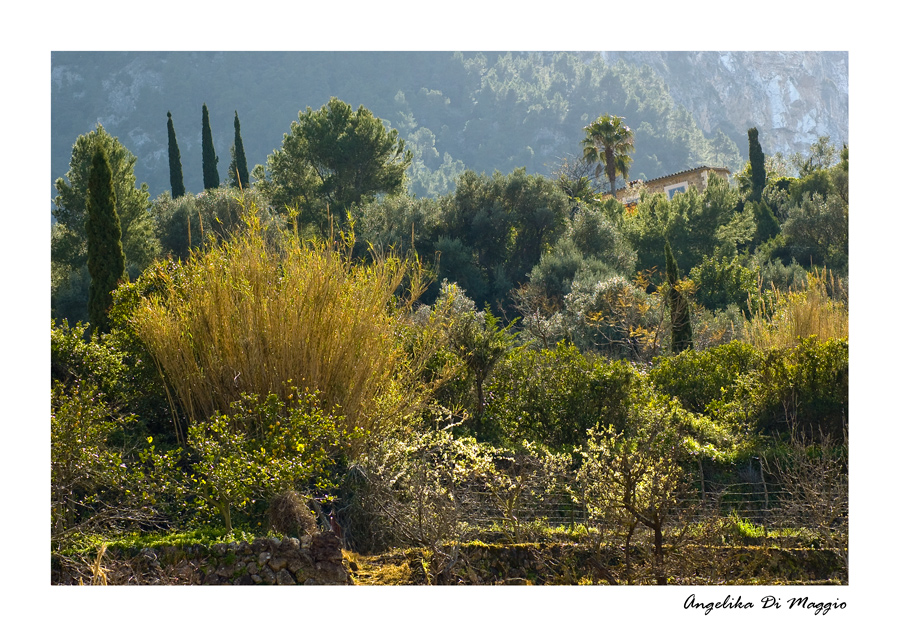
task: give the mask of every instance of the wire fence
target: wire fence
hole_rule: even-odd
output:
[[[651,473],[628,477],[618,469],[585,463],[576,466],[563,455],[522,453],[497,455],[486,460],[456,441],[439,441],[432,447],[423,446],[410,461],[406,456],[388,471],[369,471],[355,502],[346,507],[360,538],[376,546],[431,545],[444,540],[503,536],[517,542],[576,531],[591,534],[647,533],[649,529],[691,533],[694,538],[722,532],[742,537],[784,538],[784,542],[811,541],[844,542],[848,536],[848,498],[846,466],[841,457],[818,449],[816,455],[800,450],[784,459],[756,460],[727,474],[735,480],[718,482],[701,470],[684,474]]]
[[[614,516],[590,511],[584,504],[584,494],[579,494],[577,484],[573,479],[568,487],[542,492],[542,480],[521,481],[515,491],[499,492],[482,489],[465,489],[455,494],[460,520],[472,528],[490,529],[507,525],[540,524],[547,527],[610,527],[616,524]],[[727,484],[706,483],[702,492],[689,493],[668,504],[669,515],[673,520],[694,522],[732,516],[760,526],[776,525],[802,527],[816,524],[818,519],[811,507],[784,506],[793,494],[762,482],[744,482]]]

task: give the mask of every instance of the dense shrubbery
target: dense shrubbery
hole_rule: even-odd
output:
[[[88,381],[75,380],[67,386],[54,380],[51,392],[51,534],[57,544],[74,530],[100,520],[108,523],[110,511],[122,512],[125,508],[120,489],[125,472],[121,452],[109,441],[114,435],[121,432],[125,423],[108,405],[96,385]]]
[[[671,396],[677,396],[685,407],[699,413],[705,413],[708,406],[715,401],[733,396],[736,380],[758,366],[762,354],[749,344],[734,342],[703,351],[687,350],[673,357],[656,358],[649,372],[650,381],[661,391]]]
[[[653,537],[652,575],[660,584],[667,578],[663,542],[679,543],[696,496],[746,480],[751,460],[783,485],[807,478],[792,471],[813,448],[846,450],[848,370],[846,275],[846,168],[843,164],[749,191],[713,178],[706,191],[643,198],[632,211],[609,199],[595,203],[582,182],[575,200],[570,185],[516,171],[508,176],[461,173],[456,193],[428,201],[402,195],[360,198],[324,237],[319,200],[314,221],[272,212],[259,191],[222,188],[152,203],[159,244],[168,256],[116,291],[108,335],[89,334],[87,325],[51,322],[52,529],[56,545],[69,544],[78,533],[224,524],[226,531],[255,530],[277,518],[309,531],[315,525],[306,506],[326,504],[354,547],[369,550],[412,544],[430,547],[438,571],[456,559],[446,542],[467,539],[486,529],[521,542],[551,518],[596,525],[628,550],[642,528]],[[785,258],[806,250],[838,271],[808,270]],[[679,337],[671,324],[686,321],[692,338]],[[70,283],[78,279],[71,264],[58,264]],[[54,230],[58,249],[72,230]],[[762,209],[773,210],[769,226],[760,223]],[[639,579],[628,562],[620,578]],[[676,276],[675,258],[690,278]]]
[[[417,369],[427,354],[409,358],[397,337],[407,309],[421,289],[416,267],[391,257],[369,264],[353,264],[346,251],[318,243],[303,243],[288,234],[276,243],[267,241],[257,220],[250,218],[250,227],[230,240],[193,255],[186,262],[158,267],[147,275],[152,288],[133,310],[129,323],[157,361],[189,421],[199,421],[226,410],[244,392],[275,393],[283,398],[293,382],[303,389],[320,392],[325,407],[343,415],[347,431],[377,432],[408,411],[419,393]]]
[[[245,511],[256,498],[268,499],[286,491],[297,490],[308,493],[325,492],[332,488],[330,471],[336,463],[344,459],[349,450],[340,419],[323,411],[316,394],[305,394],[293,387],[284,402],[273,393],[264,400],[252,394],[232,404],[229,411],[234,415],[216,414],[212,419],[189,426],[187,442],[192,464],[183,477],[183,487],[188,497],[195,502],[196,515],[209,521],[210,516],[221,516],[228,532],[232,530],[232,509]]]
[[[127,329],[121,324],[123,308],[119,307],[112,314],[114,329],[108,334],[87,334],[87,325],[80,323],[71,328],[65,320],[60,324],[51,321],[51,379],[67,385],[79,381],[90,382],[101,390],[110,406],[123,413],[132,414],[133,418],[127,431],[139,435],[145,431],[158,435],[172,435],[170,405],[156,364],[144,345]],[[121,300],[127,287],[117,290],[117,297]]]
[[[796,430],[807,436],[843,439],[845,425],[848,417],[848,347],[846,339],[832,339],[825,341],[810,337],[801,341],[793,348],[779,348],[763,351],[743,343],[731,343],[700,352],[688,351],[671,358],[657,359],[649,374],[651,380],[662,392],[679,398],[684,406],[691,410],[727,422],[752,424],[759,433],[788,435]]]
[[[637,371],[624,361],[610,362],[600,359],[590,361],[573,346],[560,344],[554,349],[524,349],[515,352],[498,364],[486,388],[485,424],[488,430],[507,444],[521,444],[525,441],[539,442],[553,449],[565,449],[585,442],[588,429],[596,424],[620,422],[636,406],[631,403],[630,385],[642,382]]]
[[[818,439],[824,435],[843,442],[848,419],[849,352],[847,339],[832,339],[824,342],[813,338],[803,340],[795,348],[770,350],[766,354],[762,364],[749,375],[748,382],[740,383],[736,398],[762,431],[769,433],[787,433],[796,430],[805,436]]]
[[[691,269],[690,277],[696,284],[695,300],[701,305],[712,310],[721,310],[730,305],[737,305],[752,310],[756,309],[757,278],[753,271],[741,265],[737,258],[730,260],[721,259],[705,256],[700,264]]]

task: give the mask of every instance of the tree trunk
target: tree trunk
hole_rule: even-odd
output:
[[[230,504],[226,501],[220,500],[218,503],[218,507],[226,525],[226,530],[229,535],[233,532],[230,513]]]
[[[653,528],[654,530],[654,538],[656,558],[656,577],[658,585],[667,585],[667,579],[664,572],[663,536],[662,531],[662,526],[661,522],[657,521]]]
[[[625,567],[626,581],[629,585],[633,583],[631,557],[631,540],[638,524],[637,521],[633,521],[629,526],[625,542]]]
[[[610,182],[610,186],[612,197],[616,199],[616,188],[615,184],[616,178],[616,169],[615,158],[612,149],[606,149],[605,152],[606,168],[607,176]]]
[[[483,413],[484,407],[484,393],[483,389],[484,379],[476,376],[476,386],[477,400],[476,411],[479,417]]]

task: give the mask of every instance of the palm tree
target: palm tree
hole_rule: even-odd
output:
[[[587,134],[582,143],[584,150],[584,159],[588,162],[597,164],[595,175],[599,177],[604,170],[609,180],[612,196],[615,197],[616,189],[615,184],[617,172],[627,179],[629,167],[632,161],[629,153],[634,152],[634,133],[624,122],[624,118],[605,114],[584,128]]]

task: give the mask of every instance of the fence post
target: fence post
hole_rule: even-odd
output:
[[[767,537],[767,531],[766,524],[770,508],[767,487],[764,475],[763,463],[760,457],[756,457],[759,462],[760,474],[760,479],[762,484],[764,495],[764,508],[762,522],[764,537]]]
[[[705,482],[703,469],[702,462],[702,458],[699,454],[697,457],[699,470],[700,474],[700,494],[701,506],[705,499]]]

